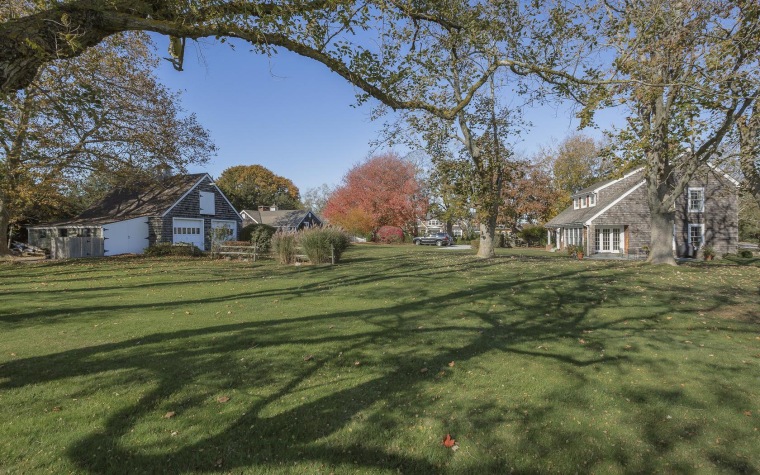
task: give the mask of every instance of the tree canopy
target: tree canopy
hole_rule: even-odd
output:
[[[351,168],[343,178],[342,183],[331,195],[325,207],[323,214],[331,223],[345,227],[349,231],[367,231],[376,229],[382,226],[395,226],[410,229],[418,218],[424,217],[427,210],[427,200],[423,192],[423,185],[418,181],[415,167],[392,152],[372,157],[366,161]]]
[[[300,192],[297,186],[289,179],[275,174],[268,169],[260,165],[239,165],[225,169],[215,182],[228,198],[237,210],[250,209],[256,210],[259,205],[265,206],[274,205],[279,209],[297,209],[301,207]]]
[[[96,177],[100,187],[121,186],[144,178],[160,166],[182,170],[190,163],[204,163],[216,152],[208,133],[198,122],[195,116],[182,111],[180,97],[160,84],[153,73],[157,61],[149,38],[140,32],[113,36],[72,60],[47,63],[24,90],[5,95],[0,102],[0,242],[0,253],[6,252],[8,225],[29,219],[42,220],[63,217],[77,208],[71,204],[72,197],[78,197],[82,185]]]

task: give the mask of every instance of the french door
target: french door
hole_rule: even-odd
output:
[[[605,253],[620,253],[624,247],[624,236],[623,227],[609,227],[608,226],[595,228],[595,246],[596,252]]]

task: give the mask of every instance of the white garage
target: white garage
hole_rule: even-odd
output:
[[[196,245],[200,250],[205,250],[204,229],[204,219],[180,218],[173,218],[173,237],[172,242],[176,244],[179,243],[186,243]]]

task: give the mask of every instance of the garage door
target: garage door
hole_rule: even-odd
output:
[[[211,219],[211,228],[213,232],[212,236],[212,240],[215,239],[226,241],[237,240],[237,225],[236,221],[228,220],[217,220]]]
[[[202,219],[174,218],[173,221],[173,243],[189,243],[194,245],[203,250],[205,249],[204,244],[204,239],[203,228],[204,224]]]

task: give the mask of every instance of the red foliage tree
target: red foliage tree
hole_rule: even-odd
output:
[[[426,213],[428,203],[421,184],[417,179],[414,166],[394,153],[389,153],[370,158],[366,162],[352,167],[343,178],[343,183],[330,197],[322,214],[332,223],[349,228],[345,222],[358,210],[370,217],[374,229],[387,225],[408,228],[414,224],[416,219]]]

